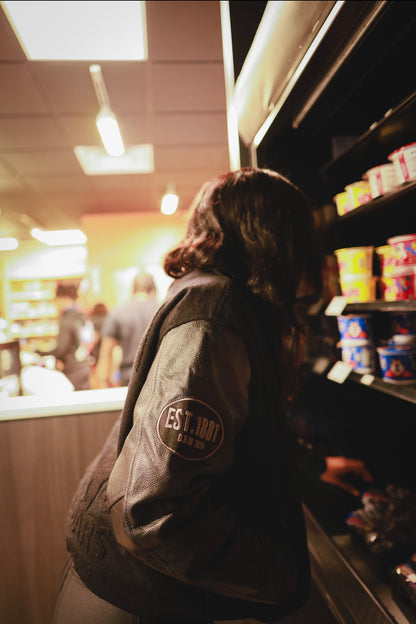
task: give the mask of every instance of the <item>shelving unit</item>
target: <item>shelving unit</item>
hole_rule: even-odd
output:
[[[57,282],[79,283],[86,274],[86,250],[81,246],[74,246],[70,248],[50,248],[34,243],[27,243],[22,249],[18,255],[9,257],[2,263],[1,295],[0,299],[2,306],[1,312],[8,324],[8,332],[10,339],[27,341],[31,348],[49,349],[53,347],[55,337],[58,331],[58,314],[54,299]]]
[[[57,312],[54,299],[56,280],[10,280],[7,284],[7,289],[5,295],[5,316],[10,325],[10,330],[14,338],[21,339],[46,339],[56,336],[58,327]]]
[[[335,249],[365,245],[382,246],[390,237],[416,232],[416,180],[412,180],[340,217],[336,212],[333,197],[351,183],[359,180],[371,168],[388,162],[388,157],[395,149],[416,141],[416,75],[410,68],[416,36],[416,1],[344,2],[306,65],[287,90],[286,98],[276,108],[276,115],[255,153],[256,163],[252,160],[253,149],[247,149],[247,163],[279,170],[309,194],[320,217],[325,252],[331,254]],[[301,424],[325,443],[356,454],[366,461],[380,483],[403,483],[416,494],[414,457],[416,385],[393,385],[374,375],[362,375],[350,369],[342,382],[334,383],[328,376],[336,361],[311,349],[314,359],[309,365],[311,372],[301,404]],[[355,548],[346,528],[343,515],[354,500],[342,501],[337,488],[318,492],[313,489],[305,497],[305,512],[314,581],[339,624],[407,624],[416,622],[416,611],[399,603],[395,598],[388,578],[382,578],[368,555]],[[342,314],[373,313],[379,318],[391,312],[416,312],[416,301],[378,301],[343,305]],[[257,65],[256,84],[262,84],[266,93],[273,82],[273,66],[287,60],[275,58]],[[312,330],[319,330],[324,311],[319,309],[310,320]],[[241,116],[245,124],[253,100],[247,97],[246,109],[240,100]],[[325,347],[324,335],[316,345]],[[270,112],[271,102],[263,104]],[[333,525],[341,530],[332,532]],[[302,32],[302,23],[296,32]]]

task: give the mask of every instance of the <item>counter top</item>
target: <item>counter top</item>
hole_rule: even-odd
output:
[[[5,420],[45,417],[98,412],[119,411],[123,407],[127,391],[127,387],[114,388],[80,391],[56,394],[52,394],[48,396],[34,395],[14,397],[0,397],[0,421]]]

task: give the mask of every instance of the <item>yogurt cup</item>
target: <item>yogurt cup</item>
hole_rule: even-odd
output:
[[[342,295],[347,298],[347,303],[375,301],[376,296],[376,289],[377,277],[365,274],[366,275],[361,275],[346,275],[340,277],[340,284]]]
[[[367,340],[341,340],[341,357],[343,362],[351,366],[356,372],[365,373],[372,373],[375,369],[375,352],[373,344]]]
[[[395,168],[398,184],[404,183],[416,177],[416,143],[412,143],[401,147],[391,153],[388,158],[393,164]]]
[[[344,188],[348,195],[350,205],[354,208],[366,203],[372,199],[371,193],[370,186],[369,182],[365,180],[362,180],[351,183]]]
[[[397,176],[395,167],[393,163],[387,163],[372,168],[366,172],[365,176],[368,180],[370,187],[371,196],[374,199],[386,193],[396,187],[398,184]]]
[[[387,240],[388,245],[392,247],[394,260],[397,266],[408,265],[416,265],[416,233],[413,233],[392,237]]]
[[[367,340],[371,341],[373,337],[372,324],[372,318],[370,314],[364,314],[362,315],[351,315],[337,316],[337,322],[340,335],[342,341],[348,340],[349,341],[358,341]]]
[[[333,198],[335,202],[338,215],[341,216],[345,214],[350,211],[353,207],[350,202],[350,200],[347,192],[346,191],[339,193]]]
[[[390,383],[401,384],[411,384],[416,382],[416,346],[408,345],[398,345],[390,344],[389,346],[377,348],[383,380]]]
[[[381,298],[386,301],[396,301],[412,299],[416,299],[416,265],[410,266],[396,267],[395,271],[388,276],[382,276],[380,279]]]
[[[334,251],[337,259],[340,276],[341,277],[349,275],[372,275],[373,259],[374,246],[363,246],[359,247],[342,248]]]
[[[379,260],[380,268],[382,275],[386,276],[391,275],[395,268],[396,262],[393,252],[393,247],[390,245],[381,245],[383,246],[376,247],[375,251]]]

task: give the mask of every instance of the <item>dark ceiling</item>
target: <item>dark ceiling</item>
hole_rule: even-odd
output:
[[[2,9],[0,9],[0,236],[29,237],[28,216],[40,226],[55,229],[79,227],[82,214],[140,211],[159,211],[161,198],[167,184],[173,182],[180,198],[179,209],[185,210],[201,184],[207,179],[229,168],[226,119],[226,105],[221,34],[220,3],[215,1],[151,1],[146,3],[149,58],[147,62],[103,62],[99,60],[112,107],[118,119],[126,145],[150,143],[154,146],[155,171],[149,174],[90,176],[84,174],[73,152],[74,145],[101,145],[95,124],[98,103],[89,72],[90,62],[34,62],[27,59]],[[237,5],[254,5],[258,3],[232,3],[234,13]]]

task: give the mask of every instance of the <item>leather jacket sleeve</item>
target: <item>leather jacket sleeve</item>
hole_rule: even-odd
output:
[[[126,440],[110,477],[108,489],[114,532],[119,543],[142,562],[164,574],[226,596],[274,604],[284,602],[293,590],[297,576],[295,560],[289,541],[261,524],[261,509],[258,526],[250,526],[241,511],[245,505],[233,505],[232,497],[220,496],[220,485],[233,464],[239,432],[249,417],[249,397],[250,367],[243,341],[230,330],[208,321],[192,321],[170,330],[163,339],[135,407],[134,424]]]

